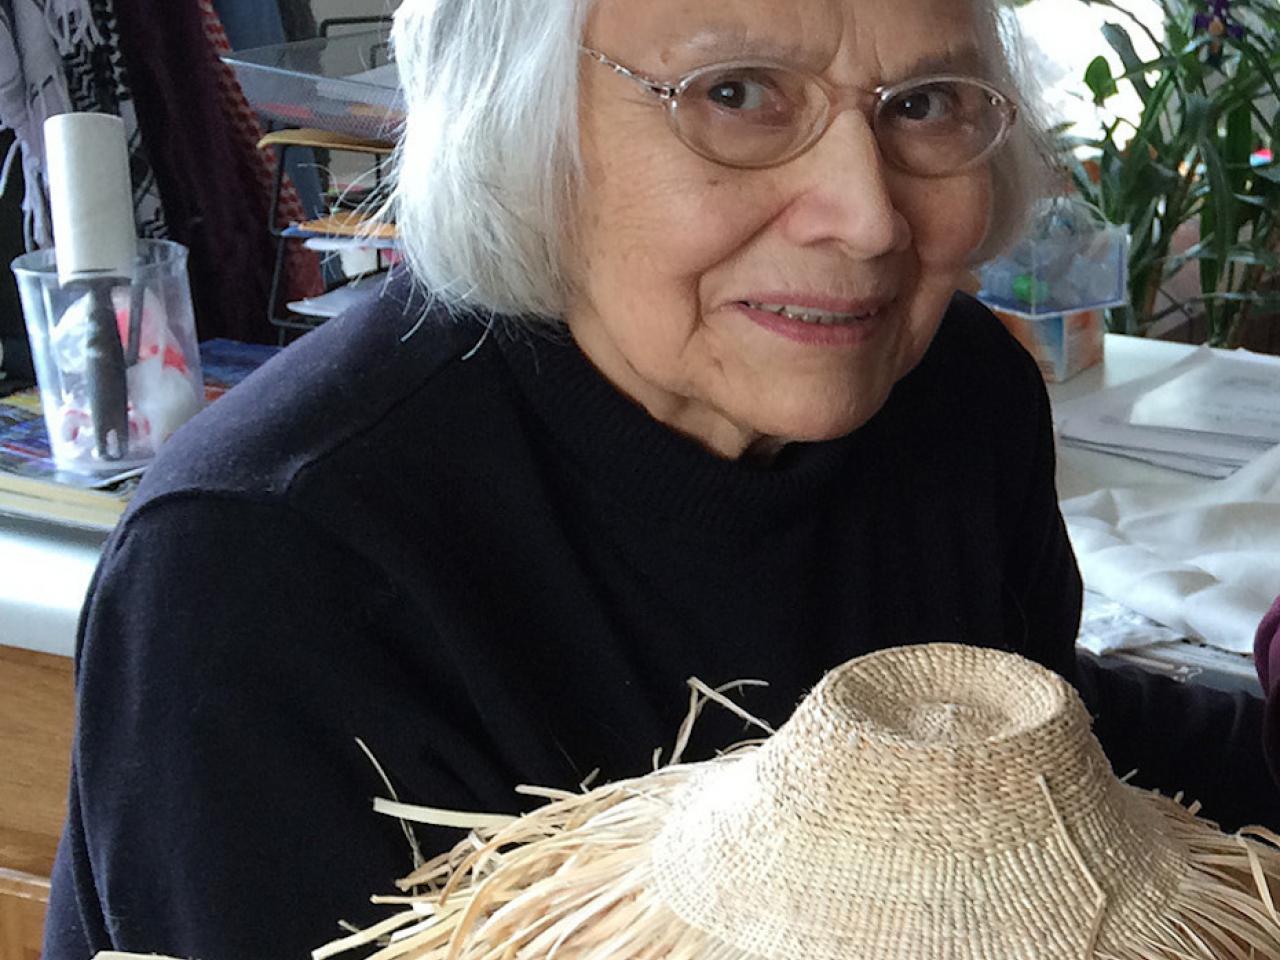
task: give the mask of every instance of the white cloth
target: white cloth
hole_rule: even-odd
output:
[[[1062,508],[1086,586],[1182,634],[1237,653],[1249,653],[1258,623],[1280,592],[1280,447],[1275,447],[1227,479],[1194,486],[1153,486],[1101,490],[1064,501]]]
[[[20,150],[25,187],[23,203],[25,244],[28,249],[51,246],[53,241],[44,170],[43,122],[47,117],[71,111],[63,62],[58,51],[58,41],[51,31],[55,24],[64,32],[70,30],[62,4],[46,6],[34,0],[0,0],[0,128],[13,129],[16,139],[0,176],[0,189],[7,180],[10,169]]]
[[[1084,592],[1080,629],[1077,639],[1078,646],[1100,656],[1162,643],[1171,643],[1183,640],[1183,634],[1163,626],[1124,605],[1087,588]]]

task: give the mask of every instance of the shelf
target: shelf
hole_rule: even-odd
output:
[[[285,128],[273,131],[262,137],[258,143],[259,150],[271,147],[307,147],[319,149],[341,150],[380,156],[390,155],[394,149],[394,142],[380,139],[373,139],[346,135],[332,131],[312,128]]]
[[[283,126],[325,130],[357,138],[394,139],[404,120],[404,107],[394,64],[388,63],[389,31],[384,25],[378,29],[239,51],[222,58],[233,70],[249,103],[255,110]]]

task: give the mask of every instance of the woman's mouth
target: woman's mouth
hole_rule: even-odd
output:
[[[892,301],[884,300],[814,302],[810,300],[798,303],[779,298],[740,300],[735,304],[753,322],[794,342],[814,345],[839,346],[859,343],[871,337],[883,325],[877,322],[887,313]]]
[[[772,313],[779,316],[804,323],[824,326],[849,323],[872,318],[878,313],[878,308],[871,308],[858,311],[836,311],[785,304],[743,301],[744,305],[751,309]]]

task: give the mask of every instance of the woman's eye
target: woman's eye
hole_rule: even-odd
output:
[[[703,98],[713,106],[727,112],[736,112],[761,116],[787,110],[787,98],[780,84],[774,81],[765,73],[752,72],[724,74],[706,78],[703,84]]]
[[[943,85],[931,85],[902,92],[896,96],[889,105],[889,113],[893,118],[917,123],[935,123],[951,119],[956,115],[959,99],[954,91]]]
[[[759,83],[745,80],[724,80],[716,83],[709,91],[709,97],[717,106],[734,110],[758,110],[766,103],[767,90]]]

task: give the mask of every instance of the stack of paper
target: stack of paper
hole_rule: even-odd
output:
[[[1063,444],[1119,455],[1196,475],[1215,478],[1227,477],[1280,441],[1280,358],[1239,351],[1227,353],[1202,347],[1178,363],[1154,375],[1058,404],[1056,412],[1060,437]]]
[[[318,250],[330,250],[360,248],[365,249],[395,250],[399,244],[396,224],[377,222],[354,211],[339,211],[325,217],[291,225],[280,232],[286,237],[304,240],[308,248]]]
[[[374,297],[385,285],[388,276],[385,271],[352,280],[324,294],[288,303],[288,308],[293,312],[307,316],[326,319],[337,317],[344,312]]]

